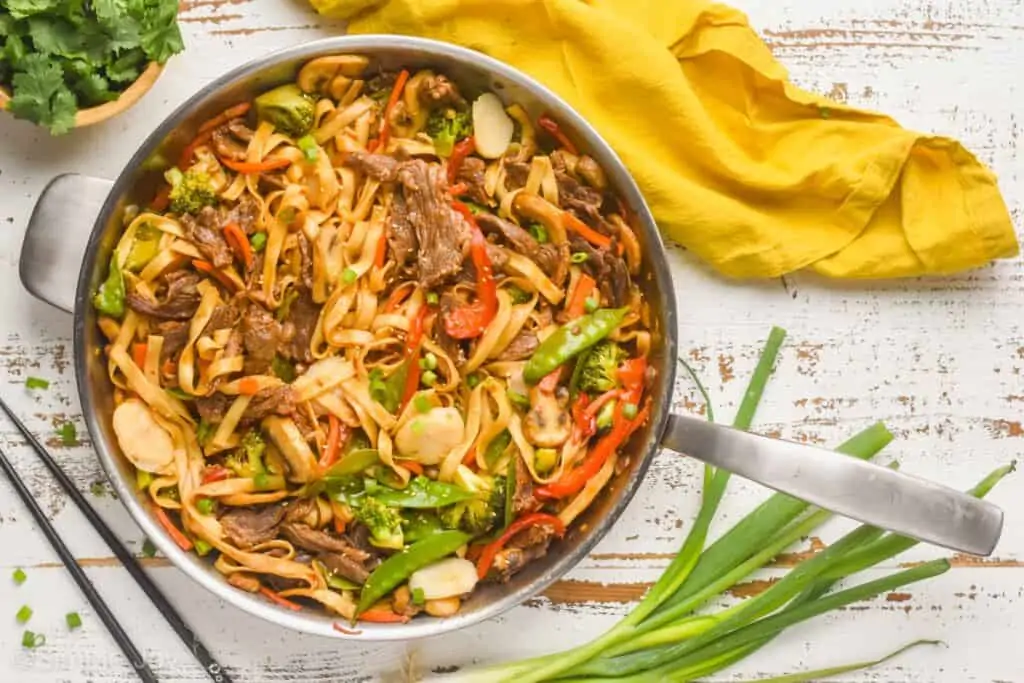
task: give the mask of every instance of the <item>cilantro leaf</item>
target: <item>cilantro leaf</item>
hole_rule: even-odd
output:
[[[13,78],[13,96],[8,105],[9,111],[17,118],[30,120],[46,126],[55,134],[62,134],[71,129],[74,125],[77,106],[74,94],[65,85],[61,68],[41,54],[30,54],[22,60],[23,71],[16,73]]]
[[[23,19],[35,15],[53,12],[56,13],[61,10],[65,0],[5,0],[5,5],[7,10],[14,19]]]
[[[123,83],[130,83],[137,79],[145,63],[145,56],[141,49],[135,48],[124,53],[106,66],[106,75],[111,81]]]

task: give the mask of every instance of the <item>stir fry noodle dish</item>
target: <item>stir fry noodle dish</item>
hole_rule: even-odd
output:
[[[286,609],[322,609],[351,622],[405,622],[422,613],[438,618],[456,614],[480,583],[501,583],[548,552],[627,464],[627,441],[649,417],[651,318],[640,291],[641,251],[629,212],[594,159],[582,152],[548,114],[534,115],[488,91],[471,91],[432,69],[380,69],[358,54],[312,59],[291,82],[235,105],[203,124],[172,163],[148,207],[128,207],[107,269],[93,295],[114,394],[112,429],[156,518],[179,547],[204,557],[237,589],[259,593]]]

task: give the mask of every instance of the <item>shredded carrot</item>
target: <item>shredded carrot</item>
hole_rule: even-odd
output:
[[[243,395],[256,395],[259,391],[259,382],[256,378],[250,377],[244,377],[239,382],[239,392]]]
[[[343,535],[346,530],[346,522],[336,515],[333,518],[333,525],[335,532],[339,535]]]
[[[597,247],[606,248],[610,247],[612,242],[611,238],[596,231],[572,214],[568,212],[563,212],[563,223],[566,229],[574,231],[586,240]]]
[[[475,468],[477,450],[475,446],[466,453],[461,462],[461,464],[467,467]]]
[[[233,292],[236,288],[235,283],[224,273],[215,267],[208,261],[196,259],[192,261],[192,265],[198,270],[202,271],[210,275],[216,279],[227,288]]]
[[[347,635],[358,635],[362,633],[362,631],[357,629],[349,629],[336,622],[332,625],[334,630]]]
[[[410,618],[382,608],[375,608],[366,611],[359,615],[358,620],[373,623],[404,623],[409,622]]]
[[[379,148],[386,152],[387,147],[390,137],[390,122],[391,114],[409,78],[410,74],[408,70],[403,69],[400,73],[396,80],[384,111],[379,133],[378,142]]]
[[[299,611],[303,608],[298,604],[287,599],[281,596],[277,593],[264,586],[260,586],[259,592],[273,602],[292,611]]]
[[[338,418],[332,414],[328,415],[329,421],[328,436],[323,455],[318,465],[323,469],[327,469],[337,461],[340,450],[343,426]]]
[[[146,343],[135,343],[132,348],[132,358],[135,364],[141,368],[145,367],[145,362],[148,349]]]
[[[287,167],[292,163],[289,159],[283,158],[276,158],[254,163],[244,162],[239,162],[225,158],[220,158],[221,163],[233,170],[240,173],[247,174],[258,173],[275,170]]]
[[[386,301],[382,312],[387,313],[394,312],[409,295],[413,290],[409,288],[399,287],[394,290]]]
[[[203,133],[217,128],[231,120],[245,115],[251,107],[251,102],[245,102],[229,108],[220,114],[212,118],[205,122],[199,127],[198,132]]]
[[[158,521],[175,543],[183,550],[187,552],[193,549],[193,543],[172,523],[164,509],[158,506],[154,505],[154,513]]]
[[[385,228],[382,233],[376,248],[374,262],[375,267],[380,268],[384,266],[386,256],[387,238],[387,231]]]
[[[566,308],[566,314],[570,320],[578,318],[584,314],[586,306],[586,302],[596,288],[596,282],[592,277],[587,274],[582,274],[578,281],[571,298]]]
[[[395,462],[414,473],[418,475],[422,475],[424,471],[422,464],[414,460],[396,460]]]
[[[223,229],[226,240],[239,255],[243,260],[247,269],[252,267],[254,259],[252,248],[246,235],[238,223],[230,222],[225,225]]]
[[[169,206],[171,189],[170,185],[164,184],[153,200],[150,207],[154,212],[159,213],[163,212]]]
[[[183,171],[190,166],[195,155],[195,151],[201,146],[209,142],[213,134],[213,130],[199,133],[183,150],[179,158],[178,164],[178,168]]]

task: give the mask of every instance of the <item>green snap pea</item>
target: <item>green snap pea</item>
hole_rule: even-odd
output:
[[[540,344],[525,366],[523,376],[526,383],[535,384],[560,366],[607,337],[621,324],[628,312],[629,308],[601,309],[572,321],[558,329]]]
[[[459,548],[468,543],[471,538],[469,534],[455,530],[436,533],[406,547],[401,551],[391,556],[380,564],[369,576],[363,587],[357,607],[357,615],[365,611],[412,575],[416,571],[453,553]]]
[[[136,272],[149,263],[159,253],[159,244],[162,234],[158,229],[146,222],[138,227],[125,264],[125,270]]]
[[[445,530],[438,516],[433,512],[421,510],[414,510],[409,513],[403,513],[402,525],[404,534],[404,538],[407,543],[414,543]]]
[[[126,295],[124,278],[115,254],[111,259],[108,277],[100,286],[93,298],[94,307],[100,312],[115,318],[120,318],[124,315]]]
[[[375,493],[374,497],[383,504],[392,507],[419,509],[426,509],[443,507],[473,498],[477,495],[472,492],[455,485],[433,480],[423,476],[416,476],[405,489],[387,489]]]
[[[352,451],[343,456],[341,460],[327,470],[324,474],[324,478],[335,478],[358,474],[375,465],[379,462],[379,452],[375,449],[365,448]]]

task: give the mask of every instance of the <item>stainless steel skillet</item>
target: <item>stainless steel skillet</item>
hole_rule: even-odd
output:
[[[22,251],[21,278],[32,294],[74,315],[74,360],[80,401],[93,444],[122,502],[139,525],[173,563],[203,587],[248,613],[294,630],[338,638],[401,640],[432,636],[462,628],[495,616],[539,593],[569,570],[601,540],[633,497],[655,453],[663,446],[698,457],[853,517],[978,554],[990,553],[1002,527],[1000,510],[943,488],[824,451],[708,426],[700,421],[671,413],[678,331],[675,294],[663,246],[648,207],[621,161],[590,125],[550,91],[519,72],[480,53],[447,44],[409,37],[369,35],[333,38],[278,52],[243,66],[210,83],[158,125],[113,182],[77,175],[58,176],[46,187],[31,218]],[[157,188],[159,158],[172,159],[193,138],[200,122],[275,85],[293,80],[299,67],[314,56],[359,52],[385,68],[433,67],[461,84],[494,91],[509,102],[519,102],[534,117],[546,112],[561,123],[572,139],[604,168],[610,182],[635,215],[646,264],[640,282],[652,312],[653,349],[650,361],[656,375],[650,392],[654,408],[650,422],[629,442],[627,465],[548,556],[531,564],[506,585],[481,587],[456,616],[446,619],[418,618],[404,625],[364,624],[357,635],[335,631],[332,617],[311,610],[295,613],[232,587],[205,561],[178,548],[155,521],[134,486],[132,468],[120,454],[111,428],[112,392],[102,354],[103,341],[89,298],[103,277],[126,205],[147,203]]]

